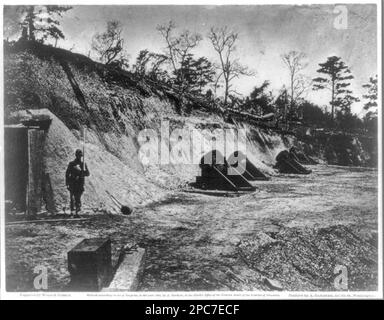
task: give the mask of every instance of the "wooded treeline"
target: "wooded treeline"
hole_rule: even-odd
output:
[[[346,62],[339,56],[330,56],[324,61],[318,63],[318,76],[312,79],[305,73],[308,63],[305,53],[293,50],[281,55],[281,60],[289,76],[289,82],[282,85],[278,92],[270,90],[270,82],[266,78],[262,84],[255,87],[247,97],[236,92],[235,80],[241,77],[248,77],[252,82],[257,71],[241,63],[235,48],[241,40],[238,33],[228,26],[220,27],[212,26],[206,36],[186,30],[180,30],[173,21],[157,26],[156,31],[164,44],[164,50],[160,52],[153,52],[143,48],[133,60],[126,52],[126,43],[123,37],[124,26],[119,20],[106,21],[105,31],[91,35],[89,55],[108,66],[132,73],[140,81],[150,80],[172,87],[182,101],[184,96],[193,94],[207,100],[213,108],[238,110],[259,116],[274,113],[276,119],[286,123],[295,122],[314,127],[336,129],[348,132],[364,132],[375,133],[377,126],[378,107],[377,100],[377,75],[372,75],[363,86],[365,94],[356,96],[351,88],[354,77]],[[57,46],[60,39],[64,39],[65,35],[60,28],[60,18],[73,7],[67,6],[45,5],[47,6],[18,6],[20,35],[18,41],[29,40]],[[311,90],[328,92],[330,99],[328,106],[319,106],[305,98]],[[208,40],[217,57],[213,60],[198,54],[199,47],[204,39]],[[353,103],[363,101],[365,113],[363,119],[352,113]],[[184,112],[181,106],[177,111]]]

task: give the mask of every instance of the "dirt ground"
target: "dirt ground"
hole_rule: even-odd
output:
[[[271,290],[265,279],[277,280],[284,290],[334,290],[334,267],[338,265],[347,266],[349,277],[349,290],[375,290],[377,279],[377,171],[371,169],[318,165],[310,168],[314,171],[309,175],[283,175],[274,177],[269,181],[256,182],[257,188],[256,192],[234,198],[209,196],[178,191],[170,194],[162,201],[137,209],[132,216],[109,215],[105,214],[91,215],[89,220],[83,221],[34,223],[6,226],[6,257],[7,291],[33,291],[34,267],[42,265],[48,267],[48,286],[50,291],[65,290],[70,278],[67,269],[67,252],[84,238],[109,236],[112,240],[113,258],[115,262],[120,248],[127,243],[136,243],[147,250],[145,269],[140,289],[146,291],[230,290]]]

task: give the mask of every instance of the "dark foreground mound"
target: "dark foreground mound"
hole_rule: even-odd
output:
[[[241,256],[250,267],[268,278],[277,280],[281,283],[284,290],[316,290],[333,291],[338,290],[335,280],[342,268],[346,271],[348,290],[354,291],[363,290],[377,290],[377,238],[375,233],[363,235],[357,231],[357,227],[338,225],[325,228],[314,229],[304,228],[286,228],[276,233],[267,234],[262,232],[257,233],[253,238],[240,243],[238,248]]]

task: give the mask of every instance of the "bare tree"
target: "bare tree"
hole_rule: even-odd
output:
[[[176,75],[183,65],[193,49],[199,44],[202,39],[201,35],[197,33],[192,33],[187,30],[176,36],[173,34],[176,27],[173,21],[169,21],[167,25],[161,25],[157,26],[157,29],[163,37],[167,45],[166,50],[166,54],[174,72]]]
[[[107,30],[104,32],[95,34],[92,40],[92,49],[98,54],[100,61],[104,62],[107,66],[113,62],[118,62],[122,66],[127,64],[127,59],[124,53],[123,45],[124,41],[122,37],[122,29],[121,24],[118,20],[107,21]]]
[[[306,56],[303,52],[291,51],[290,52],[281,56],[281,57],[289,72],[290,80],[290,109],[293,110],[297,101],[302,95],[311,85],[309,80],[300,72],[307,67],[307,63],[304,62]]]
[[[233,54],[236,49],[235,45],[238,38],[238,34],[231,30],[227,26],[220,28],[214,28],[212,27],[208,36],[213,46],[214,50],[218,53],[220,62],[217,66],[218,71],[219,70],[215,85],[216,87],[218,83],[223,77],[224,83],[224,104],[227,105],[228,97],[231,92],[237,93],[232,89],[232,80],[242,75],[251,76],[255,74],[245,66],[243,66],[239,63],[239,59],[234,58]]]

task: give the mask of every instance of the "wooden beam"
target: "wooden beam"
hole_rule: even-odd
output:
[[[66,222],[85,221],[91,219],[89,218],[71,218],[67,219],[47,219],[29,220],[21,221],[9,222],[4,225],[8,226],[22,224],[36,223],[55,222]]]
[[[230,181],[224,174],[213,165],[212,167],[231,185],[235,190],[236,191],[238,191],[238,189],[235,184]]]

